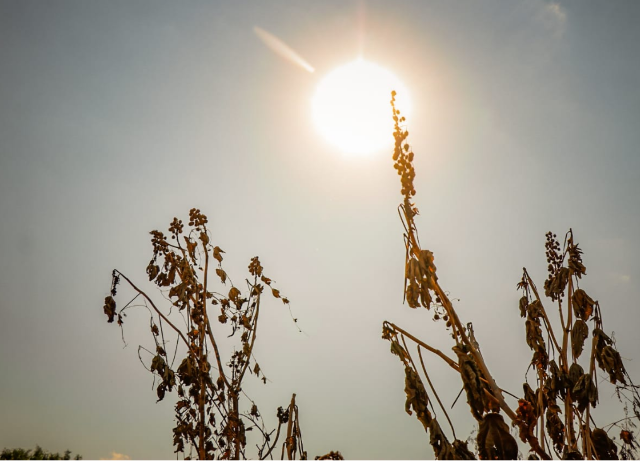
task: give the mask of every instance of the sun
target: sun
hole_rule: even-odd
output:
[[[409,115],[410,108],[408,91],[396,76],[389,71],[371,62],[359,59],[331,71],[320,83],[312,100],[313,119],[317,128],[331,144],[348,154],[371,154],[389,147],[393,144],[393,125],[390,101],[392,89],[397,92],[397,107],[401,108],[403,115]]]

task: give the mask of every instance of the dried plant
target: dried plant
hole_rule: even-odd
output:
[[[169,239],[162,232],[152,231],[153,256],[147,267],[148,278],[157,286],[168,302],[162,308],[120,271],[113,270],[111,293],[105,300],[104,311],[110,323],[116,322],[122,329],[127,309],[144,306],[150,314],[150,333],[156,346],[154,351],[139,346],[139,357],[147,369],[155,375],[158,401],[163,400],[167,392],[176,391],[178,397],[175,407],[176,426],[173,430],[173,442],[176,452],[185,455],[185,448],[189,447],[188,458],[195,456],[201,459],[240,459],[246,457],[247,437],[250,431],[258,434],[257,454],[260,459],[273,458],[274,449],[279,443],[282,425],[286,425],[286,437],[282,445],[282,457],[306,459],[294,393],[287,410],[280,407],[277,412],[278,430],[267,431],[259,408],[243,391],[242,384],[247,372],[267,383],[267,379],[254,355],[262,296],[265,290],[288,306],[290,301],[280,294],[273,281],[265,275],[258,257],[252,258],[248,268],[250,276],[243,291],[234,284],[222,265],[224,251],[211,243],[207,217],[196,208],[189,212],[188,232],[181,220],[174,218],[169,228]],[[117,290],[123,279],[136,295],[121,308],[117,309],[115,299]],[[222,339],[236,342],[230,357],[224,361],[220,349]],[[210,275],[219,279],[218,286],[223,292],[214,291]],[[251,403],[245,410],[240,403],[243,396]],[[174,338],[173,352],[169,350],[170,338]],[[149,354],[150,360],[142,360],[142,352]]]
[[[415,220],[418,211],[412,200],[416,193],[414,186],[413,152],[407,142],[408,132],[402,127],[405,120],[395,106],[395,91],[391,101],[395,126],[394,168],[401,177],[403,201],[398,210],[405,230],[405,299],[410,308],[423,307],[433,312],[433,319],[444,323],[453,340],[453,357],[420,340],[395,324],[383,322],[382,338],[391,341],[391,352],[400,359],[405,368],[406,412],[415,415],[430,435],[430,443],[438,459],[510,459],[518,457],[518,443],[510,433],[508,422],[517,427],[521,441],[527,444],[532,458],[551,459],[551,453],[564,459],[628,459],[635,458],[638,445],[633,436],[634,419],[640,418],[640,396],[626,371],[612,338],[605,333],[601,308],[578,284],[586,272],[581,251],[570,229],[561,246],[554,233],[547,233],[546,251],[549,275],[544,284],[544,294],[557,307],[559,320],[555,324],[551,322],[538,291],[526,269],[517,288],[523,292],[519,305],[520,314],[525,319],[525,340],[534,353],[529,366],[535,371],[534,388],[524,382],[522,399],[500,388],[494,379],[481,352],[470,323],[465,326],[439,282],[432,252],[421,248]],[[422,357],[423,349],[437,356],[460,376],[471,412],[478,424],[476,453],[472,453],[456,435],[455,429],[430,379]],[[606,373],[620,401],[625,403],[625,418],[598,428],[591,412],[598,402],[597,368]],[[449,441],[436,418],[436,412],[431,395],[435,398],[450,427],[454,442]],[[621,430],[619,442],[608,434],[614,426]],[[593,335],[588,354],[583,353],[590,330]],[[505,401],[505,393],[516,398],[513,407]],[[421,367],[416,367],[416,355],[407,343],[413,343]],[[425,388],[420,372],[428,382],[431,394]],[[628,415],[628,404],[632,406],[633,416]]]

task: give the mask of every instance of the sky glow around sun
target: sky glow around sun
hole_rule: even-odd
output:
[[[390,99],[391,90],[397,91],[397,107],[407,116],[411,109],[408,91],[395,75],[381,66],[360,58],[355,61],[340,67],[330,73],[321,81],[313,98],[312,105],[314,123],[321,134],[332,144],[344,152],[350,154],[362,155],[371,154],[392,145],[393,139],[392,135],[393,127]]]

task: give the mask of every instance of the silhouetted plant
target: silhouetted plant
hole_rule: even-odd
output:
[[[444,322],[454,342],[452,357],[420,340],[395,324],[384,321],[382,338],[391,341],[391,352],[399,357],[405,368],[406,412],[414,413],[430,436],[430,441],[437,459],[474,459],[476,454],[483,459],[515,459],[518,455],[518,445],[502,415],[518,428],[520,439],[529,446],[532,458],[551,459],[551,448],[558,457],[566,459],[618,459],[618,448],[623,459],[635,458],[637,445],[631,430],[635,425],[633,420],[640,418],[640,396],[625,369],[613,339],[604,332],[601,307],[578,284],[586,272],[581,251],[570,229],[561,246],[554,233],[547,233],[546,251],[549,275],[544,284],[544,294],[558,307],[559,325],[551,322],[538,291],[526,269],[516,288],[524,292],[519,304],[520,315],[525,319],[525,340],[534,353],[530,365],[536,373],[535,389],[524,382],[522,398],[517,398],[513,409],[505,400],[504,394],[516,397],[499,387],[490,372],[470,324],[464,325],[438,281],[433,253],[421,248],[414,218],[419,213],[411,199],[416,193],[414,186],[413,152],[407,142],[408,132],[400,126],[405,120],[395,106],[395,91],[391,101],[395,126],[394,166],[401,178],[403,202],[398,208],[405,231],[405,300],[411,308],[425,307],[433,312],[433,320]],[[468,450],[466,442],[457,439],[455,429],[430,379],[422,357],[423,349],[439,357],[460,375],[471,413],[478,423],[475,454]],[[602,427],[597,427],[590,410],[598,404],[597,365],[608,376],[617,396],[625,404],[625,418]],[[422,381],[420,369],[450,426],[454,441],[450,443],[436,418],[433,402]],[[591,322],[592,339],[589,354],[582,354],[590,330],[587,322]],[[620,441],[610,438],[607,431],[614,427],[621,429]],[[418,369],[407,342],[414,342],[420,365]],[[586,359],[586,369],[579,364],[579,357]],[[633,416],[628,416],[628,404],[632,408]]]
[[[234,284],[222,265],[224,251],[211,243],[207,217],[195,208],[190,210],[188,231],[181,220],[174,218],[169,228],[169,239],[162,232],[152,231],[153,256],[147,267],[148,276],[158,287],[168,302],[163,310],[142,290],[120,271],[114,270],[112,276],[111,295],[105,298],[104,310],[109,322],[123,326],[126,310],[136,306],[145,306],[150,314],[150,332],[155,344],[155,351],[139,346],[140,360],[158,380],[156,387],[158,402],[164,399],[166,392],[177,391],[178,399],[175,405],[176,426],[173,430],[175,451],[185,454],[185,447],[190,447],[189,456],[194,454],[201,459],[239,459],[245,457],[248,431],[254,431],[261,440],[256,446],[259,459],[270,458],[279,440],[282,425],[287,425],[286,437],[282,445],[282,457],[286,449],[287,459],[307,458],[302,441],[295,394],[286,410],[281,407],[277,410],[278,430],[267,431],[259,408],[243,391],[242,384],[247,372],[256,376],[266,383],[267,379],[254,354],[262,296],[265,290],[288,306],[289,300],[280,294],[273,281],[265,275],[258,257],[252,258],[248,268],[250,276],[243,291]],[[114,297],[123,279],[136,292],[135,296],[118,311]],[[230,357],[224,361],[220,351],[221,338],[233,337],[238,341]],[[224,292],[214,291],[212,278],[214,271],[220,287],[229,286]],[[252,403],[246,410],[241,407],[242,395]],[[167,336],[171,333],[176,339],[171,352]],[[146,364],[140,355],[144,351],[150,355],[150,363]]]
[[[83,456],[77,455],[72,459],[71,457],[72,452],[70,450],[66,450],[62,456],[60,453],[51,453],[44,450],[37,444],[34,450],[27,450],[20,448],[10,449],[4,448],[0,455],[0,460],[30,460],[28,459],[37,460],[81,460]]]

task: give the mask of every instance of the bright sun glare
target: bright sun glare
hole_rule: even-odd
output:
[[[375,64],[362,59],[358,59],[335,70],[326,76],[319,85],[312,103],[314,121],[318,129],[331,143],[347,153],[354,154],[369,154],[391,146],[393,142],[393,131],[392,110],[390,105],[391,91],[397,91],[397,106],[404,115],[409,115],[410,109],[408,93],[403,84],[389,71]]]

